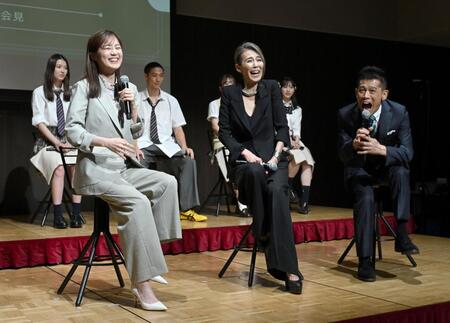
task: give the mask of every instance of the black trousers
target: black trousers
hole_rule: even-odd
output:
[[[393,211],[397,220],[408,220],[410,213],[410,190],[409,169],[402,166],[392,166],[372,175],[363,171],[349,179],[349,185],[352,192],[354,201],[353,212],[357,252],[358,257],[368,257],[372,256],[374,239],[375,209],[373,185],[376,183],[387,183],[390,189],[391,198],[393,203]]]
[[[286,273],[299,274],[298,263],[293,235],[292,224],[289,207],[288,188],[288,177],[287,164],[279,167],[277,171],[273,173],[267,174],[264,168],[260,164],[250,163],[235,166],[232,170],[232,177],[239,189],[239,199],[249,207],[249,211],[253,218],[253,234],[257,244],[265,250],[266,262],[269,273],[276,278],[282,280],[286,280]]]

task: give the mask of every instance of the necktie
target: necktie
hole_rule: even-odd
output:
[[[294,109],[293,105],[290,105],[286,106],[285,104],[286,114],[291,114],[293,113],[293,109]]]
[[[65,129],[65,123],[64,110],[62,101],[60,97],[61,90],[59,90],[54,92],[56,96],[57,116],[57,133],[59,137],[63,137],[65,133],[64,131]]]
[[[155,109],[157,105],[161,100],[162,99],[158,99],[154,106],[149,98],[147,98],[148,103],[149,103],[152,108],[150,119],[150,138],[152,142],[156,144],[160,144],[161,143],[159,139],[158,133],[156,116]]]
[[[376,116],[371,115],[369,118],[370,123],[371,135],[375,134],[377,129],[377,121],[375,117]]]

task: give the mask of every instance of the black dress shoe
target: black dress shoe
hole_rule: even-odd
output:
[[[357,278],[363,281],[368,282],[373,282],[376,280],[376,276],[375,271],[369,257],[366,259],[360,259],[359,263],[358,268]]]
[[[83,223],[82,224],[82,220],[80,216],[74,216],[72,220],[71,218],[70,225],[70,227],[73,228],[81,228]]]
[[[53,227],[59,229],[63,229],[67,228],[68,225],[63,216],[54,216]]]
[[[299,213],[304,214],[306,214],[304,215],[309,214],[310,210],[308,206],[308,204],[303,204],[305,205],[299,205],[298,212]]]
[[[417,246],[413,244],[411,240],[410,240],[408,236],[407,238],[399,239],[395,241],[395,250],[396,252],[400,252],[403,254],[419,254],[419,250]]]
[[[286,290],[287,291],[293,294],[301,294],[302,292],[302,281],[299,276],[299,280],[294,281],[287,278],[286,278],[285,282]]]

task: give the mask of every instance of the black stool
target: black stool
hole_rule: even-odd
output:
[[[246,247],[248,240],[247,242],[248,237],[251,232],[253,224],[251,224],[246,231],[240,241],[235,247],[232,253],[218,275],[221,279],[239,251],[252,252],[252,255],[250,265],[248,283],[249,288],[253,285],[253,281],[255,268],[255,264],[257,249],[257,245],[255,240],[253,247]]]
[[[375,266],[376,258],[376,253],[378,249],[378,259],[381,260],[382,258],[381,237],[380,234],[380,222],[383,222],[395,241],[398,241],[399,239],[397,235],[391,226],[386,219],[383,214],[382,198],[381,193],[381,185],[376,185],[372,187],[374,191],[375,213],[374,219],[375,223],[374,242],[373,246],[372,261],[373,266]],[[356,242],[356,237],[354,237],[338,260],[338,264],[342,264],[345,258],[353,246]],[[418,266],[414,259],[410,254],[404,254],[408,259],[413,267]]]
[[[207,197],[199,207],[199,214],[211,198],[217,198],[216,211],[215,215],[218,216],[220,211],[221,198],[225,198],[228,213],[231,213],[230,208],[230,203],[229,199],[230,199],[229,185],[224,178],[221,173],[219,168],[218,174],[218,178],[215,184],[211,190],[208,194]],[[226,158],[224,149],[220,152],[223,153],[225,158]]]
[[[80,286],[75,305],[80,306],[83,298],[90,272],[92,266],[104,266],[113,265],[121,288],[125,286],[120,270],[119,264],[125,264],[124,257],[119,247],[111,235],[109,227],[109,208],[108,204],[96,196],[95,200],[94,211],[94,230],[86,244],[84,246],[78,258],[73,261],[73,265],[57,292],[58,294],[62,294],[67,284],[75,272],[79,265],[86,266]],[[109,253],[108,255],[97,255],[97,246],[102,233],[107,245]],[[105,260],[110,260],[112,262],[104,263]],[[89,255],[85,255],[90,251]]]

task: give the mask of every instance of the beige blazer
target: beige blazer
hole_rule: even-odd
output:
[[[97,98],[88,99],[88,82],[84,79],[75,84],[72,98],[67,115],[66,128],[67,140],[79,150],[74,181],[74,188],[77,193],[85,195],[96,195],[103,194],[113,182],[121,178],[120,172],[127,168],[139,166],[139,162],[134,158],[126,162],[115,153],[105,147],[94,147],[90,144],[95,136],[113,138],[121,137],[134,144],[133,140],[142,135],[143,125],[140,119],[134,125],[132,120],[125,119],[123,129],[120,125],[118,117],[118,109],[117,104],[101,82],[101,95]],[[129,87],[134,90],[136,97],[137,93],[136,85],[130,83]]]

